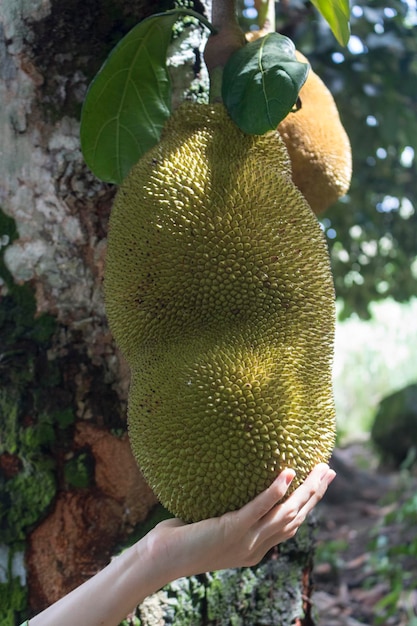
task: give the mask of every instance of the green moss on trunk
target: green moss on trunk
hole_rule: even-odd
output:
[[[3,284],[3,294],[0,299],[0,524],[1,561],[0,566],[0,623],[4,626],[12,626],[20,621],[27,604],[27,591],[21,579],[15,576],[12,565],[16,556],[24,551],[26,535],[49,509],[56,492],[56,467],[53,451],[60,434],[73,423],[74,416],[70,407],[53,404],[57,396],[53,391],[62,381],[57,363],[48,360],[46,354],[52,343],[57,326],[53,317],[48,315],[36,316],[36,305],[33,293],[28,285],[15,285],[3,261],[3,252],[16,236],[14,222],[0,211],[0,278]]]
[[[0,546],[0,604],[1,610],[0,614],[1,622],[1,626],[15,626],[17,620],[24,619],[24,613],[27,603],[27,590],[20,576],[16,575],[15,559],[12,551]]]

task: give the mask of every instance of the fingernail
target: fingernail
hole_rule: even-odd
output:
[[[327,478],[327,485],[330,485],[332,481],[333,481],[336,476],[336,472],[333,470],[329,470]]]
[[[329,467],[328,466],[324,469],[323,469],[320,475],[320,481],[323,481],[327,476],[329,471]]]
[[[294,470],[291,470],[292,473],[291,474],[287,474],[285,478],[286,484],[287,486],[292,482],[295,477],[296,474]]]

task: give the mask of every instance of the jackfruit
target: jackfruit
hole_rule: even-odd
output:
[[[315,464],[329,459],[334,440],[334,407],[331,382],[331,368],[334,327],[334,292],[326,243],[317,219],[291,179],[290,161],[283,141],[276,131],[262,136],[246,135],[235,126],[221,104],[208,105],[183,103],[167,122],[160,142],[140,159],[119,188],[110,219],[104,288],[108,320],[114,337],[132,369],[127,418],[132,449],[147,482],[167,509],[185,521],[195,521],[239,508],[268,486],[284,466],[294,468],[297,474],[292,489],[301,483]]]
[[[301,106],[288,114],[278,126],[278,130],[283,138],[291,160],[293,181],[303,194],[316,215],[321,214],[349,190],[352,173],[352,158],[350,141],[340,119],[336,104],[331,93],[319,76],[310,68],[307,78],[299,93],[299,102]],[[269,33],[262,29],[244,34],[247,42],[253,42]],[[308,63],[308,59],[296,49],[295,56],[299,62]]]
[[[340,197],[346,194],[349,188],[352,174],[352,158],[350,142],[340,119],[332,94],[316,73],[310,69],[307,79],[300,91],[299,96],[301,107],[292,112],[278,125],[278,129],[286,145],[292,164],[292,178],[307,200],[316,215],[322,213]],[[300,52],[296,51],[297,60],[301,62],[309,62]]]

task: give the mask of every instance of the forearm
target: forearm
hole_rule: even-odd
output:
[[[324,464],[317,465],[301,486],[285,501],[281,502],[296,472],[287,469],[280,474],[270,487],[241,509],[216,518],[187,525],[178,520],[172,519],[160,523],[141,540],[114,560],[101,572],[30,621],[31,626],[117,626],[135,606],[169,582],[180,577],[212,570],[253,565],[259,562],[270,548],[293,536],[309,512],[321,498],[335,474]]]
[[[73,626],[77,624],[84,626],[117,626],[126,616],[129,612],[147,596],[156,591],[169,581],[169,568],[160,567],[159,558],[155,553],[157,546],[146,537],[114,560],[102,571],[40,614],[30,620],[30,626]]]

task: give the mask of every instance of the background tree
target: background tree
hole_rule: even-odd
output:
[[[417,205],[415,181],[417,172],[417,77],[416,50],[417,16],[414,4],[398,0],[387,4],[379,0],[364,3],[360,0],[352,5],[351,27],[353,35],[347,48],[340,48],[329,31],[308,5],[278,3],[278,29],[292,38],[333,93],[342,119],[351,141],[353,154],[353,177],[349,194],[327,212],[322,219],[330,247],[337,294],[344,302],[343,316],[354,312],[363,317],[368,317],[368,303],[388,297],[403,302],[416,295]]]
[[[101,291],[107,221],[115,188],[97,180],[84,163],[79,145],[79,119],[86,88],[113,46],[139,20],[159,10],[171,9],[174,2],[137,0],[58,1],[4,0],[0,8],[0,122],[3,149],[0,153],[0,459],[0,619],[5,626],[17,624],[32,610],[38,610],[93,574],[124,541],[146,531],[159,514],[154,497],[143,482],[132,459],[124,431],[128,373],[107,330]],[[415,221],[413,180],[416,171],[416,20],[408,4],[396,0],[389,9],[377,2],[353,6],[353,40],[348,50],[339,46],[311,5],[290,2],[277,5],[277,30],[292,37],[333,91],[353,145],[355,173],[350,194],[322,218],[331,248],[337,290],[345,303],[345,312],[355,311],[365,316],[369,300],[390,295],[402,300],[415,293]],[[307,529],[282,549],[280,560],[271,555],[259,570],[234,571],[177,582],[164,597],[152,598],[141,610],[142,624],[158,619],[187,621],[200,610],[202,623],[230,623],[230,612],[271,623],[311,623],[309,605],[301,598],[310,596],[311,538]],[[201,52],[205,35],[200,27],[179,26],[170,61],[175,103],[186,93],[198,99],[205,97],[206,81]],[[209,14],[209,2],[192,2],[193,9]],[[242,19],[249,28],[252,21],[243,13],[249,6],[242,6]]]

